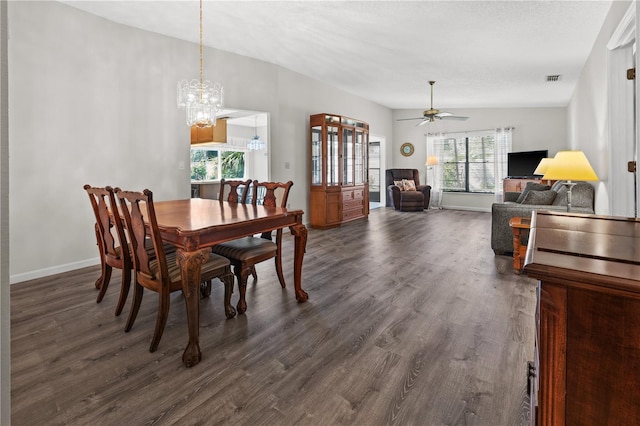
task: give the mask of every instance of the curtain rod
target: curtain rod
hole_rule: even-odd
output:
[[[465,133],[469,133],[487,131],[494,131],[497,129],[495,128],[489,128],[487,129],[480,129],[463,131],[451,132],[444,132],[446,131],[441,132],[429,133],[425,134],[425,136],[431,136],[441,134],[452,134]],[[511,126],[506,127],[502,129],[510,130],[514,130],[516,128]]]

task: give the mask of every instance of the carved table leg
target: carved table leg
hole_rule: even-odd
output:
[[[303,259],[306,248],[307,234],[307,229],[303,224],[299,223],[290,227],[290,231],[295,237],[294,273],[294,284],[296,299],[300,302],[306,302],[308,299],[308,294],[302,289],[301,280]]]
[[[177,249],[177,262],[181,271],[182,289],[185,300],[187,314],[189,341],[182,357],[183,362],[186,367],[191,367],[199,363],[201,357],[201,353],[199,345],[199,305],[201,270],[201,265],[205,262],[209,255],[209,249],[205,249],[187,252],[181,249]]]

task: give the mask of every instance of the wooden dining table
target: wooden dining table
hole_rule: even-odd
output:
[[[308,294],[302,289],[301,276],[307,237],[307,229],[302,222],[303,210],[289,210],[285,208],[236,203],[207,199],[194,198],[190,199],[154,202],[158,226],[163,240],[177,247],[177,262],[181,272],[182,288],[185,299],[188,324],[188,343],[182,357],[185,367],[191,367],[199,363],[201,356],[199,341],[199,306],[201,265],[210,251],[211,246],[227,241],[288,227],[295,238],[294,249],[294,286],[296,299],[300,302],[307,302]]]

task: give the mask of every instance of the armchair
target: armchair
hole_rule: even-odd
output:
[[[421,211],[429,207],[431,186],[427,185],[420,185],[419,174],[418,169],[387,169],[385,174],[386,176],[386,182],[387,194],[386,205],[392,207],[397,210],[406,211]],[[395,182],[404,180],[403,179],[415,182],[415,190],[410,190],[406,191],[401,189]]]

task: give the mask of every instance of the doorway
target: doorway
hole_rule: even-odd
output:
[[[376,140],[369,142],[369,191],[370,209],[381,207],[381,169],[380,141]]]

